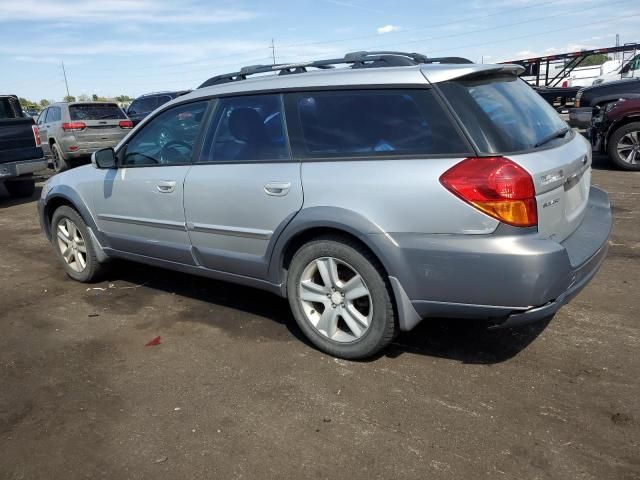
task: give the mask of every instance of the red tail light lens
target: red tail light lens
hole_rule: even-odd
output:
[[[70,122],[68,123],[64,123],[63,122],[62,127],[64,131],[82,131],[86,128],[86,124],[82,122]]]
[[[528,227],[537,225],[537,209],[534,186],[532,178],[524,169],[505,157],[486,157],[484,158],[467,158],[444,173],[440,178],[441,184],[458,197],[490,216],[500,221],[513,226]]]
[[[125,129],[129,129],[133,128],[133,122],[130,120],[123,120],[119,122],[119,124],[120,128]]]
[[[36,146],[36,147],[40,147],[41,145],[41,140],[39,136],[39,131],[37,126],[33,125],[32,124],[32,129]]]

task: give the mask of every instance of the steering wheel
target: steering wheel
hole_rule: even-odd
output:
[[[177,140],[173,140],[166,142],[162,147],[160,151],[160,159],[161,163],[165,163],[166,157],[167,157],[168,149],[172,149],[173,147],[180,146],[186,148],[190,153],[193,149],[193,145],[183,141]],[[174,151],[178,151],[175,148]]]

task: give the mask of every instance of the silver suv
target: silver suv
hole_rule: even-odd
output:
[[[84,158],[88,159],[94,151],[107,147],[114,147],[133,127],[133,123],[116,103],[102,102],[76,102],[70,103],[61,102],[50,105],[38,117],[37,123],[43,150],[47,154],[51,156],[55,172],[69,169],[78,161]]]
[[[210,79],[200,88],[165,105],[146,118],[115,148],[95,152],[91,165],[55,176],[45,186],[38,206],[43,229],[68,275],[82,283],[94,280],[110,258],[122,258],[261,288],[287,298],[298,325],[311,342],[324,351],[343,358],[364,358],[384,349],[399,331],[409,331],[427,317],[458,317],[487,321],[491,327],[512,327],[551,316],[591,281],[606,254],[612,222],[607,193],[591,185],[591,150],[585,139],[568,128],[553,109],[518,77],[521,66],[461,63],[464,59],[429,59],[415,54],[359,53],[340,59],[304,64],[246,68],[239,72]],[[272,69],[280,74],[246,78]]]

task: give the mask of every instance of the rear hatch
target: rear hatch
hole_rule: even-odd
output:
[[[74,134],[79,147],[82,149],[93,148],[100,148],[110,146],[114,146],[128,133],[130,126],[123,127],[128,120],[124,112],[115,103],[86,103],[84,104],[76,103],[69,106],[69,114],[71,123],[80,123],[84,124],[84,128],[78,128],[74,129]]]
[[[570,129],[551,106],[527,84],[512,74],[498,71],[468,76],[437,84],[459,117],[481,156],[499,156],[507,158],[524,168],[532,177],[535,189],[538,215],[538,229],[541,235],[560,242],[567,238],[580,224],[584,216],[587,204],[591,179],[591,149],[585,138]]]

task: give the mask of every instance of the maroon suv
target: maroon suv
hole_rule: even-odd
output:
[[[640,171],[640,98],[634,99],[623,99],[599,108],[593,117],[589,134],[592,143],[597,151],[607,152],[611,160],[622,169],[636,171]]]

